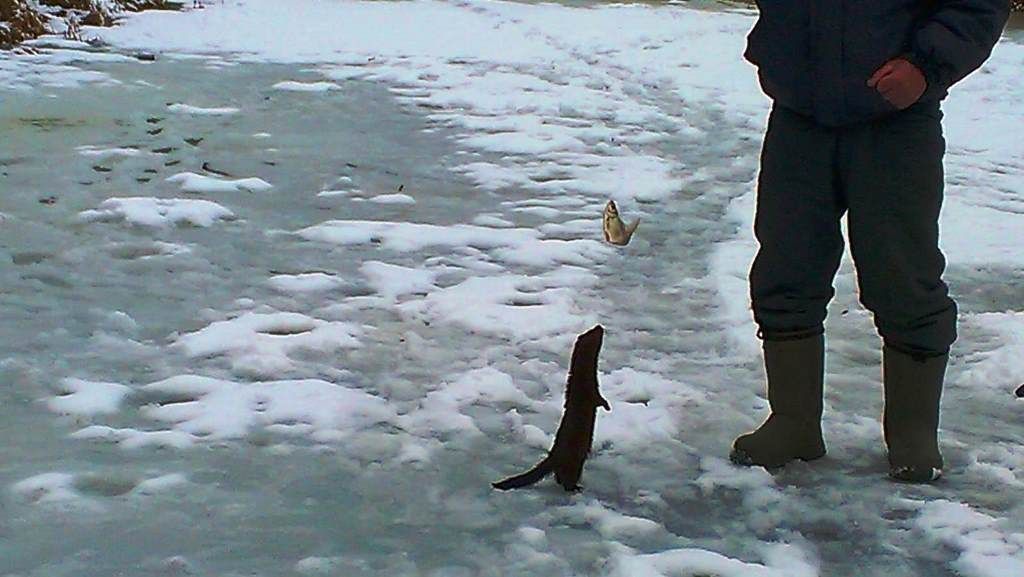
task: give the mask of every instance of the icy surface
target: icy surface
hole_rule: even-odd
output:
[[[1021,574],[1024,570],[1024,531],[1012,532],[1002,528],[1009,524],[1005,521],[975,510],[967,504],[938,499],[930,502],[908,502],[909,506],[919,508],[919,514],[914,526],[928,538],[960,553],[953,565],[960,573],[974,577],[992,577]]]
[[[841,268],[828,331],[827,459],[774,472],[733,467],[726,458],[730,442],[768,413],[744,278],[756,247],[751,234],[758,146],[769,106],[741,55],[752,14],[660,5],[601,6],[463,1],[234,0],[191,11],[139,13],[117,28],[85,31],[114,45],[108,52],[65,43],[33,54],[0,54],[0,186],[6,194],[1,218],[0,429],[7,451],[0,463],[0,558],[11,575],[441,575],[806,576],[859,575],[1000,576],[1021,574],[1024,403],[1011,395],[1024,380],[1022,215],[1023,143],[1009,127],[1020,123],[1022,46],[1007,38],[985,68],[956,87],[946,106],[948,191],[942,226],[952,288],[961,305],[962,323],[944,397],[942,444],[948,468],[944,483],[929,488],[889,484],[881,438],[878,342],[856,296],[851,262]],[[582,494],[564,495],[550,479],[527,491],[494,493],[489,482],[533,466],[551,445],[561,412],[568,356],[575,334],[599,322],[607,328],[599,378],[613,411],[600,411]],[[603,244],[599,216],[609,197],[643,225],[628,248]],[[157,52],[157,62],[141,63],[118,51]]]

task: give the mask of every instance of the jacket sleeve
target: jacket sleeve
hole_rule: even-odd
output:
[[[932,7],[912,36],[907,58],[923,72],[928,82],[928,89],[923,98],[943,98],[948,88],[978,68],[989,56],[994,46],[999,39],[1009,15],[1010,0],[937,0],[932,2]]]

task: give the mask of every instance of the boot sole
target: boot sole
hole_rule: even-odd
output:
[[[933,467],[924,467],[924,468],[909,466],[904,467],[891,467],[889,471],[889,476],[891,480],[902,483],[925,484],[934,482],[940,479],[943,473],[942,469]]]
[[[787,464],[797,460],[808,462],[816,460],[824,457],[826,453],[824,450],[819,453],[813,453],[806,455],[799,455],[781,463],[762,463],[758,462],[746,452],[736,448],[733,448],[729,456],[730,461],[737,465],[750,467],[755,466],[760,466],[769,469],[778,469],[782,468]]]

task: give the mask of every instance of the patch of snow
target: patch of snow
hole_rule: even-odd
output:
[[[133,489],[133,493],[141,495],[150,495],[174,489],[182,486],[188,484],[188,480],[186,476],[180,473],[172,473],[144,480]]]
[[[121,148],[117,147],[111,148],[105,148],[97,146],[87,145],[75,147],[80,155],[92,157],[104,158],[113,157],[135,157],[150,154],[137,148]]]
[[[643,554],[621,545],[614,546],[610,564],[609,577],[672,577],[684,575],[712,575],[716,577],[818,577],[818,569],[805,552],[794,545],[780,543],[764,546],[764,564],[746,562],[703,549],[693,548],[672,549],[655,553]]]
[[[560,508],[557,513],[560,517],[564,517],[578,525],[580,521],[593,525],[604,538],[617,541],[641,538],[651,534],[665,531],[663,527],[656,522],[646,518],[627,515],[611,509],[594,499]]]
[[[978,390],[995,392],[998,396],[1009,395],[1012,389],[1019,385],[1024,374],[1024,311],[1005,311],[1007,312],[980,313],[964,315],[964,321],[995,334],[999,341],[990,351],[971,355],[968,359],[970,369],[963,372],[958,384]]]
[[[317,193],[317,196],[321,197],[325,197],[348,196],[356,193],[359,191],[349,190],[324,190]]]
[[[456,285],[433,291],[424,298],[400,304],[399,311],[425,321],[459,325],[477,334],[511,337],[517,340],[532,340],[579,331],[595,321],[594,316],[578,309],[574,299],[575,290],[561,286],[549,288],[541,278],[522,275],[499,275],[488,277],[471,277]]]
[[[202,116],[218,116],[233,115],[239,113],[240,109],[232,107],[212,107],[206,108],[180,103],[168,104],[168,110],[172,112],[191,115]]]
[[[371,197],[367,200],[381,204],[416,204],[416,199],[409,195],[398,193],[391,194],[384,194]]]
[[[704,393],[683,383],[671,380],[657,374],[626,367],[599,377],[603,395],[614,409],[606,414],[602,409],[599,415],[601,425],[595,432],[594,442],[600,444],[607,443],[623,451],[639,450],[644,445],[660,440],[665,441],[677,438],[680,420],[690,411],[695,409],[707,399]]]
[[[332,82],[310,82],[288,81],[283,81],[273,85],[274,89],[283,91],[302,92],[326,92],[334,90],[339,90],[340,86]]]
[[[174,431],[211,440],[243,438],[253,429],[300,423],[305,425],[300,432],[313,440],[321,442],[336,442],[355,432],[383,423],[397,423],[397,414],[384,399],[341,385],[313,379],[242,383],[192,375],[181,375],[146,385],[140,390],[151,395],[171,395],[174,401],[143,408],[143,414],[149,418],[170,423]]]
[[[376,261],[366,261],[360,266],[360,270],[367,278],[371,286],[383,297],[388,300],[393,301],[402,296],[420,293],[427,293],[437,288],[434,284],[438,273],[433,271],[407,267]]]
[[[37,475],[15,483],[11,488],[14,493],[31,502],[38,502],[71,501],[83,498],[74,489],[74,475],[67,473],[52,472]]]
[[[212,177],[188,172],[173,175],[165,180],[174,183],[179,183],[182,191],[192,193],[218,193],[246,191],[251,192],[261,192],[274,188],[271,184],[259,178],[248,178],[232,180]]]
[[[231,220],[236,217],[232,211],[212,201],[197,199],[167,199],[148,197],[129,197],[127,198],[110,198],[102,202],[97,208],[79,213],[79,217],[85,222],[108,222],[121,220],[133,225],[149,227],[164,227],[186,223],[194,226],[208,227],[218,220]]]
[[[104,382],[89,381],[76,378],[65,378],[60,382],[59,389],[62,395],[50,398],[47,402],[47,407],[52,411],[59,413],[80,416],[91,416],[116,413],[119,409],[121,403],[131,392],[131,388],[121,384]]]
[[[215,322],[195,332],[184,334],[177,338],[175,345],[191,358],[227,356],[235,374],[257,378],[266,378],[288,372],[294,365],[289,355],[297,351],[315,351],[328,353],[347,348],[355,348],[361,346],[357,337],[362,334],[362,327],[349,323],[324,321],[301,314],[284,312],[272,313],[247,312],[233,319]]]
[[[129,428],[117,428],[101,425],[90,425],[71,434],[69,438],[84,440],[99,440],[117,444],[121,448],[127,450],[136,450],[146,448],[181,449],[186,449],[194,445],[197,440],[195,436],[178,431],[159,430],[155,431],[146,431]]]
[[[905,500],[902,505],[919,510],[919,515],[914,522],[916,528],[932,539],[960,553],[959,557],[951,566],[966,577],[1001,577],[1024,574],[1024,532],[1014,532],[1001,529],[1008,521],[975,510],[967,504],[941,499],[924,502]]]
[[[286,293],[302,293],[321,292],[333,290],[345,285],[345,282],[333,275],[320,272],[310,272],[312,273],[288,274],[274,275],[268,279],[269,284],[277,290]]]
[[[528,407],[536,404],[515,385],[510,375],[493,368],[488,367],[469,371],[448,382],[442,383],[440,387],[426,395],[418,408],[403,417],[403,422],[406,428],[426,436],[444,432],[479,433],[480,430],[475,423],[473,417],[462,412],[467,408],[475,405],[492,406],[509,406]]]
[[[308,240],[341,245],[352,245],[379,242],[383,248],[403,252],[411,252],[434,246],[455,248],[466,247],[485,250],[494,249],[495,257],[508,263],[542,267],[563,264],[588,265],[608,255],[611,250],[596,240],[584,239],[564,240],[542,239],[536,230],[521,228],[495,228],[463,224],[446,226],[406,222],[366,221],[353,221],[333,220],[302,229],[295,233]]]
[[[498,228],[507,228],[514,227],[514,223],[504,218],[497,214],[481,214],[473,219],[472,224],[483,227]]]

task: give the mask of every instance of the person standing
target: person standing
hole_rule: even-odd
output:
[[[745,57],[757,67],[762,89],[773,101],[761,157],[754,232],[760,246],[749,275],[752,308],[762,342],[771,415],[756,431],[736,438],[729,458],[740,464],[778,468],[795,459],[813,460],[826,454],[821,428],[824,363],[824,321],[844,247],[839,221],[845,213],[861,302],[873,313],[876,327],[883,340],[884,430],[892,479],[927,483],[941,476],[943,464],[937,441],[940,397],[951,344],[955,341],[957,308],[942,279],[946,261],[938,246],[938,220],[943,194],[943,138],[940,103],[950,87],[983,64],[1000,36],[1009,14],[1009,0],[757,0],[760,15],[748,38]]]

